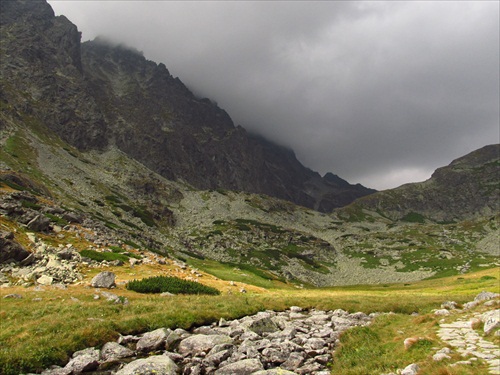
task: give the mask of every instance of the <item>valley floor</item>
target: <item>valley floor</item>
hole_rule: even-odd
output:
[[[89,287],[90,278],[99,270],[90,270],[81,284],[60,289],[56,286],[41,287],[8,287],[0,290],[0,360],[2,373],[9,374],[41,370],[55,364],[64,365],[73,352],[91,346],[100,347],[106,342],[116,340],[120,335],[137,334],[162,327],[188,329],[224,319],[239,318],[265,310],[283,311],[291,306],[299,306],[304,309],[334,310],[343,309],[349,312],[388,313],[376,318],[370,326],[351,329],[342,335],[331,365],[333,373],[350,374],[387,374],[403,368],[412,363],[417,363],[421,369],[419,374],[486,374],[491,366],[481,358],[468,364],[451,365],[463,359],[456,349],[449,358],[439,362],[431,360],[438,350],[451,345],[438,336],[439,324],[455,321],[472,312],[483,313],[484,305],[474,306],[474,310],[450,310],[450,315],[436,315],[433,310],[440,310],[444,301],[455,301],[459,308],[485,290],[499,292],[499,268],[464,275],[413,283],[358,286],[338,288],[305,289],[285,288],[258,288],[213,278],[213,282],[228,285],[222,296],[174,296],[144,295],[124,289],[125,274],[117,275],[118,287],[112,293],[128,300],[128,304],[110,302],[103,298],[94,299],[101,292]],[[422,337],[412,349],[405,350],[404,340],[413,337]],[[498,348],[499,336],[491,334],[487,337]],[[154,273],[153,269],[145,267],[144,272]],[[478,334],[483,336],[482,330],[477,329]],[[246,288],[246,293],[241,293],[241,288]]]

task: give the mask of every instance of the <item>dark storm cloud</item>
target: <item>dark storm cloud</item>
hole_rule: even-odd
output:
[[[323,173],[331,171],[353,183],[360,182],[369,187],[384,188],[428,178],[434,169],[481,146],[499,142],[499,3],[492,1],[381,2],[247,1],[194,2],[148,1],[49,1],[57,14],[64,14],[80,28],[84,41],[102,35],[142,50],[148,59],[163,63],[196,93],[216,100],[231,116],[235,122],[293,148],[304,165]]]

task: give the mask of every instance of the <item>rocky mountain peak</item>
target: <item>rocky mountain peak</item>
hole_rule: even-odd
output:
[[[374,192],[361,186],[353,186],[339,178],[328,177],[324,180],[315,172],[303,166],[292,151],[254,135],[250,135],[240,126],[236,127],[227,112],[209,99],[196,97],[179,79],[172,76],[165,65],[147,60],[142,53],[130,47],[110,42],[102,38],[80,44],[80,34],[75,26],[63,16],[56,17],[46,1],[17,1],[2,2],[1,50],[3,58],[0,64],[2,94],[7,105],[7,123],[20,125],[16,118],[24,118],[23,125],[27,131],[33,131],[33,126],[53,132],[65,141],[81,150],[104,150],[115,147],[155,172],[171,180],[184,181],[199,189],[225,189],[259,193],[288,200],[298,204],[324,211],[350,203],[356,198]]]

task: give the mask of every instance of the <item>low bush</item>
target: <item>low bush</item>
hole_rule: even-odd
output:
[[[109,261],[120,260],[124,262],[128,262],[129,257],[123,254],[111,252],[100,252],[93,250],[83,250],[79,253],[82,257],[86,257],[99,262],[104,261]]]
[[[125,288],[141,293],[160,293],[167,292],[175,294],[198,294],[219,295],[220,291],[214,288],[192,281],[184,280],[176,277],[160,276],[141,279],[143,280],[134,280],[127,283]]]

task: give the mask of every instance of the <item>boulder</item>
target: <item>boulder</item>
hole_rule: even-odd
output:
[[[500,309],[497,309],[483,314],[480,319],[484,322],[484,326],[483,329],[485,334],[488,335],[497,329],[500,328]]]
[[[46,232],[50,230],[50,226],[51,224],[50,219],[43,215],[36,215],[34,218],[27,223],[27,228],[33,231],[38,232]]]
[[[417,374],[419,370],[419,366],[416,364],[410,364],[401,371],[401,375],[417,375]]]
[[[53,281],[53,277],[46,275],[42,275],[36,280],[38,284],[43,285],[47,285],[45,286],[52,285]]]
[[[92,279],[91,283],[92,287],[99,288],[111,288],[115,286],[115,275],[113,272],[105,271],[98,274]]]
[[[136,348],[137,351],[150,352],[162,348],[165,344],[167,338],[171,330],[164,328],[159,329],[145,333],[137,343]]]
[[[184,339],[179,343],[178,350],[180,354],[194,354],[202,352],[208,353],[214,346],[222,344],[233,344],[233,339],[226,335],[211,335],[197,334],[191,336]]]
[[[100,352],[101,359],[104,361],[115,361],[119,359],[126,358],[130,357],[134,355],[133,351],[115,342],[107,342],[102,348]]]
[[[108,301],[116,303],[121,303],[125,305],[129,303],[127,298],[119,296],[115,294],[108,292],[103,291],[102,293],[101,291],[101,295]]]
[[[145,358],[136,360],[129,363],[115,374],[118,375],[135,375],[139,374],[144,375],[176,375],[178,368],[176,364],[168,356],[160,355]]]
[[[264,318],[257,319],[252,322],[248,327],[248,329],[260,335],[265,332],[275,332],[279,330],[279,327],[275,324],[271,318],[267,317],[262,317]]]
[[[93,371],[99,367],[99,351],[93,348],[90,348],[83,351],[77,352],[73,355],[73,357],[64,368],[66,370],[70,370],[72,374],[79,374],[83,372]]]
[[[12,232],[0,231],[0,264],[4,263],[17,262],[21,262],[27,258],[32,254],[24,248],[24,247],[14,240],[14,236]]]
[[[262,364],[259,360],[255,359],[245,359],[240,361],[229,364],[215,371],[215,375],[250,375],[258,371],[265,370]]]
[[[483,291],[477,295],[474,300],[475,301],[484,301],[500,297],[500,294],[486,291]]]
[[[63,219],[70,223],[81,223],[82,221],[82,217],[79,215],[73,212],[65,212],[62,216]]]

